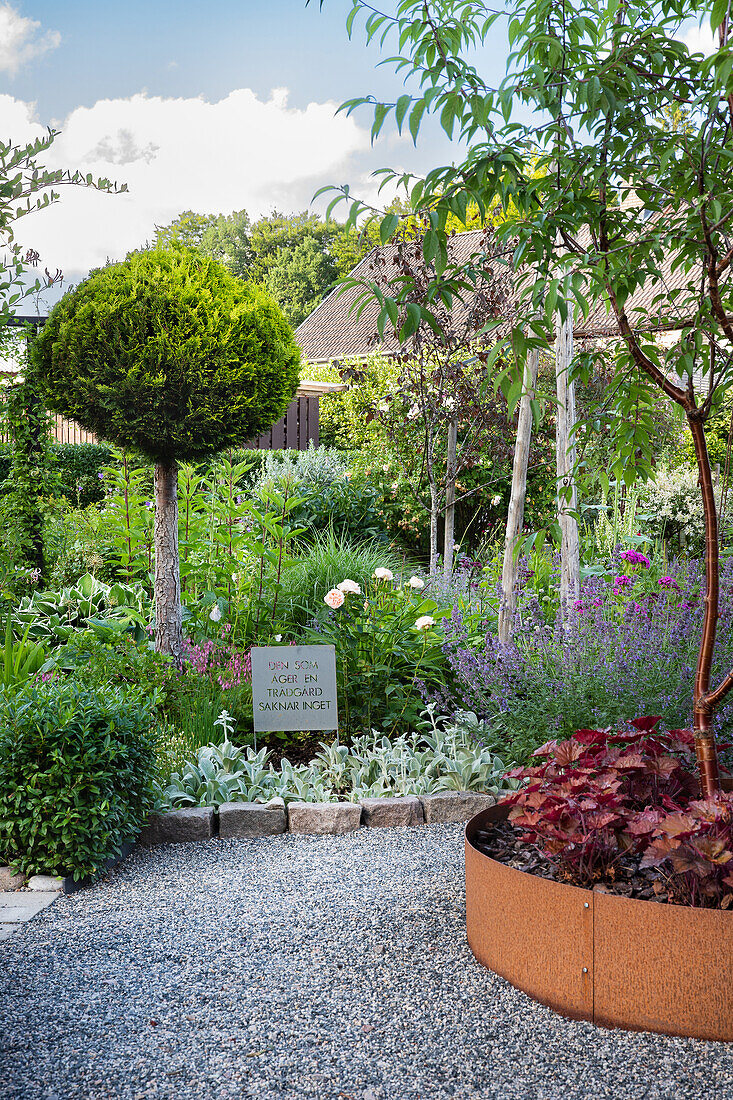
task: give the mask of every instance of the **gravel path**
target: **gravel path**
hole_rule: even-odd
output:
[[[473,962],[464,934],[462,839],[459,825],[366,831],[339,837],[280,837],[254,841],[222,841],[138,851],[97,887],[58,901],[0,946],[0,1097],[7,1100],[86,1100],[147,1098],[185,1100],[316,1098],[323,1100],[515,1100],[606,1100],[729,1100],[733,1095],[733,1049],[712,1043],[598,1030],[588,1024],[568,1022],[533,1002]]]

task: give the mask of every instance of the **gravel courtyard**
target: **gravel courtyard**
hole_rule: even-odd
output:
[[[6,1100],[97,1100],[101,1098],[256,1098],[266,1100],[312,1097],[327,1100],[489,1100],[493,1098],[651,1100],[733,1097],[733,1049],[711,1043],[599,1030],[559,1018],[475,964],[464,934],[462,830],[458,825],[398,830],[365,829],[342,837],[274,837],[256,841],[221,840],[134,852],[103,884],[59,901],[0,945],[0,1096]]]

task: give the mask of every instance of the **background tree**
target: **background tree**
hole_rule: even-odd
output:
[[[282,416],[296,390],[299,378],[299,354],[290,329],[276,304],[260,290],[231,276],[220,264],[189,248],[132,253],[125,261],[96,271],[57,304],[32,347],[33,372],[43,385],[48,406],[119,446],[132,448],[155,462],[155,570],[156,648],[180,660],[182,653],[177,491],[177,465],[244,444]]]
[[[343,286],[364,286],[364,291],[354,302],[355,308],[370,294],[387,302],[373,342],[382,340],[387,323],[402,342],[396,386],[382,396],[374,412],[388,425],[393,441],[399,445],[411,423],[419,438],[419,461],[427,482],[430,500],[430,573],[437,572],[439,550],[438,517],[444,516],[443,559],[446,580],[452,575],[454,548],[456,484],[459,473],[475,464],[497,426],[507,427],[506,407],[486,384],[487,337],[484,332],[487,322],[507,313],[509,289],[505,266],[494,257],[490,229],[485,230],[477,247],[482,257],[480,277],[462,286],[462,295],[443,299],[433,297],[436,255],[425,246],[431,231],[414,220],[394,249],[375,251],[369,279],[346,280]],[[399,286],[405,288],[398,305],[388,296]],[[430,317],[421,313],[422,305],[430,308]],[[449,264],[451,250],[447,242]]]
[[[391,60],[415,91],[373,106],[375,137],[390,115],[417,140],[423,117],[435,113],[449,137],[459,133],[468,151],[460,163],[436,167],[423,180],[388,171],[384,177],[405,185],[413,209],[428,211],[439,243],[450,213],[461,218],[472,200],[485,213],[496,200],[510,214],[499,232],[511,247],[520,311],[510,339],[520,361],[531,346],[550,347],[556,311],[587,317],[593,307],[604,305],[615,322],[618,341],[611,351],[597,346],[573,358],[572,376],[585,378],[603,358],[612,378],[606,418],[618,444],[613,472],[630,482],[650,469],[651,422],[661,391],[687,420],[697,459],[706,525],[705,612],[694,693],[694,731],[703,792],[712,796],[720,788],[712,716],[733,686],[733,670],[711,686],[719,603],[718,526],[704,427],[717,396],[733,384],[733,286],[729,278],[733,255],[733,70],[726,3],[647,2],[547,4],[546,0],[520,0],[506,23],[511,52],[505,81],[493,88],[474,65],[475,51],[505,15],[478,0],[400,0],[394,16],[354,0],[348,26],[363,11],[369,39],[397,36],[399,56]],[[691,16],[708,17],[719,47],[710,58],[690,53],[683,39]],[[454,277],[439,254],[435,289],[449,294]],[[654,337],[663,329],[677,332],[670,348]],[[396,228],[385,218],[381,224],[388,237]],[[346,105],[349,111],[369,101],[362,97]],[[350,213],[353,223],[363,208],[356,204]]]

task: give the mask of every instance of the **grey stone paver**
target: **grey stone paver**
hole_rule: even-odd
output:
[[[17,924],[0,923],[0,941],[7,939],[11,936],[18,926]]]
[[[59,891],[14,891],[12,892],[0,892],[0,923],[9,924],[23,923],[31,918],[51,904],[59,895]]]

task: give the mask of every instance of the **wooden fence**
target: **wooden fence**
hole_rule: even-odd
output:
[[[253,449],[272,450],[306,450],[310,441],[317,447],[319,442],[319,396],[297,396],[291,403],[284,417],[273,425],[271,429],[245,445]],[[96,436],[76,423],[53,414],[50,419],[51,439],[57,443],[83,444],[100,442]],[[8,430],[3,413],[3,394],[0,386],[0,443],[8,443]]]
[[[317,395],[296,397],[291,403],[284,417],[273,425],[271,429],[244,446],[254,449],[271,450],[306,450],[310,441],[317,447],[319,443],[319,399]]]

